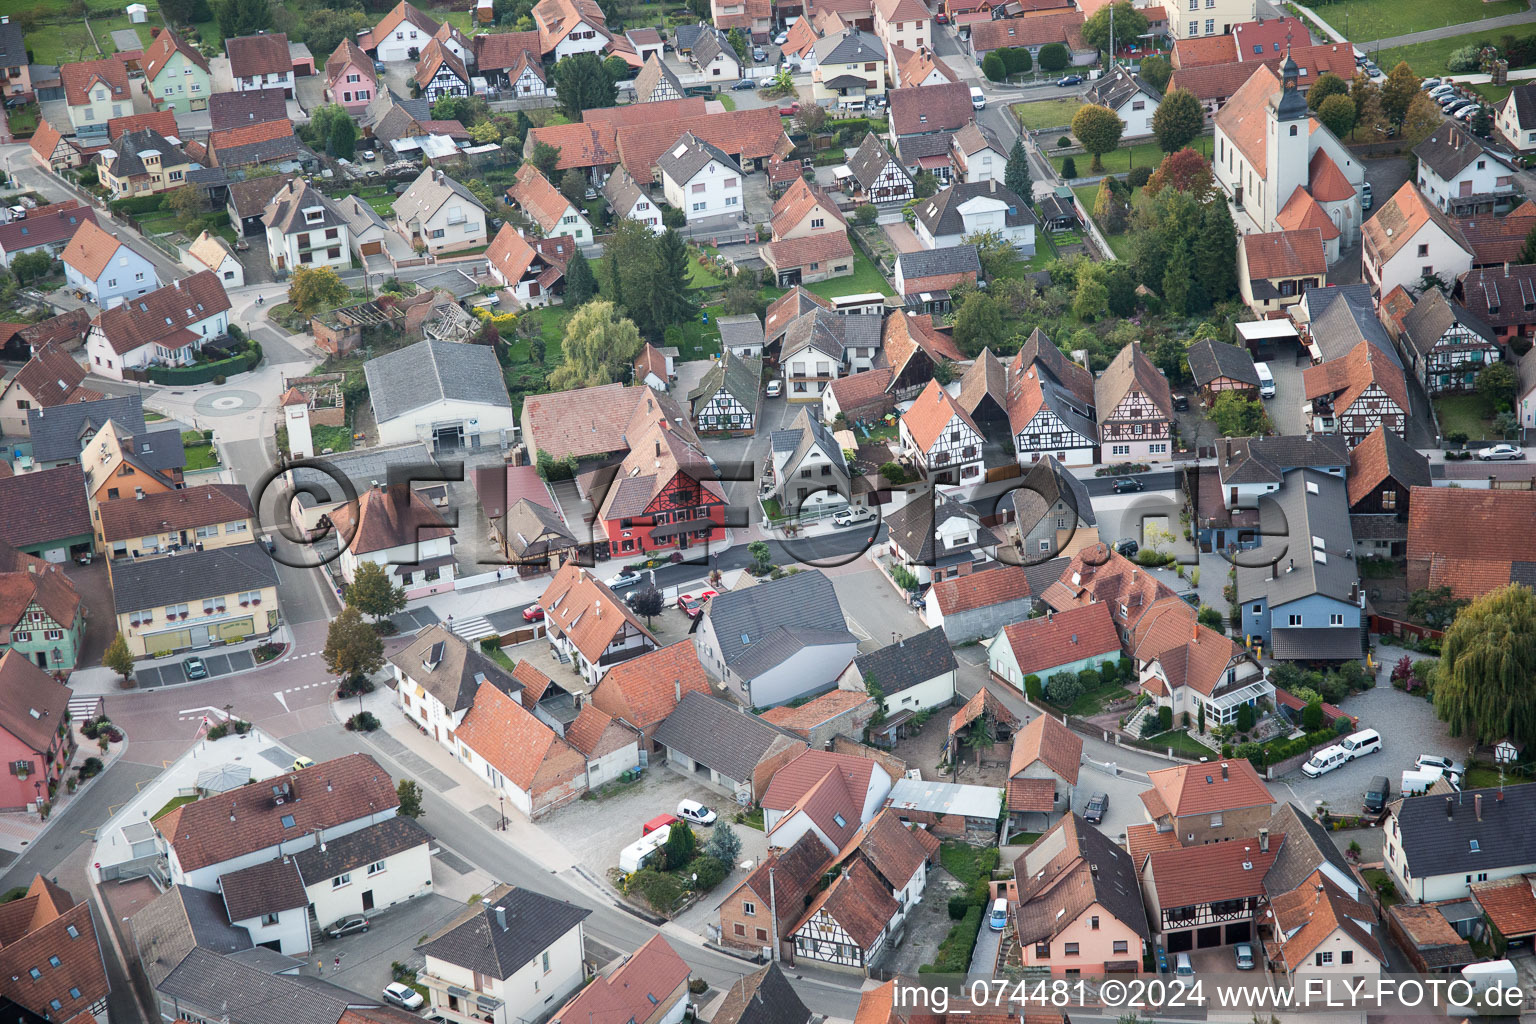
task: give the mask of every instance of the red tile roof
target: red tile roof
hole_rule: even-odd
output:
[[[291,137],[294,133],[292,122],[285,118],[277,120],[244,125],[238,127],[210,133],[206,145],[211,156],[216,162],[219,151],[264,142]]]
[[[1329,155],[1327,149],[1320,146],[1315,152],[1309,162],[1309,191],[1318,202],[1333,202],[1349,200],[1355,196],[1356,190]]]
[[[811,213],[819,208],[826,218],[847,228],[846,219],[835,203],[818,187],[811,184],[802,177],[798,178],[774,204],[770,226],[775,239],[800,225]]]
[[[760,716],[763,720],[807,738],[811,730],[848,712],[869,705],[873,711],[873,700],[866,692],[840,689],[834,689],[798,707],[781,706],[769,709]]]
[[[971,428],[979,437],[981,432],[969,415],[962,410],[944,388],[931,379],[925,389],[902,416],[902,421],[913,442],[924,452],[928,452],[937,441],[945,429],[957,418]]]
[[[400,805],[392,778],[367,754],[352,753],[252,785],[176,807],[153,821],[157,830],[171,846],[182,871],[192,871],[276,846],[281,840],[366,817],[386,813]],[[288,784],[295,798],[280,804],[274,803],[272,785]],[[289,826],[282,819],[291,816],[295,823]]]
[[[1250,280],[1265,280],[1282,277],[1326,274],[1327,265],[1321,232],[1315,228],[1294,231],[1282,231],[1242,235]]]
[[[1141,798],[1156,817],[1171,813],[1174,818],[1273,804],[1277,802],[1248,759],[1240,758],[1196,765],[1182,765],[1148,772],[1153,788],[1143,793]]]
[[[1304,965],[1318,947],[1338,931],[1342,931],[1366,952],[1384,964],[1385,956],[1377,940],[1370,930],[1376,923],[1375,913],[1369,906],[1348,896],[1331,878],[1319,870],[1313,872],[1303,883],[1292,890],[1274,897],[1270,909],[1278,934],[1285,936],[1282,947],[1285,962],[1294,970]]]
[[[237,78],[245,78],[271,74],[283,75],[292,73],[294,66],[286,33],[265,33],[226,39],[225,52],[229,60],[231,73]]]
[[[1151,821],[1128,826],[1126,830],[1126,845],[1138,874],[1144,865],[1146,856],[1155,851],[1178,849],[1181,845],[1178,835],[1173,830],[1159,831],[1157,825]]]
[[[1234,38],[1229,35],[1179,39],[1174,41],[1172,63],[1174,69],[1183,69],[1209,65],[1235,63],[1238,59]]]
[[[0,573],[0,623],[7,627],[18,626],[26,609],[34,602],[51,618],[65,628],[72,628],[82,606],[74,586],[61,568],[36,557],[24,554],[0,542],[0,547],[14,557]]]
[[[570,201],[529,161],[523,164],[516,173],[514,183],[506,191],[508,198],[538,224],[546,235],[555,231],[567,209],[571,206]]]
[[[1305,188],[1298,186],[1276,217],[1276,223],[1283,233],[1297,234],[1308,229],[1316,229],[1324,242],[1340,237],[1340,231],[1313,197]],[[1310,249],[1310,245],[1304,245],[1303,249]]]
[[[1009,811],[1023,813],[1049,813],[1056,807],[1056,786],[1052,780],[1036,778],[1009,778],[1006,787],[1006,806]]]
[[[1349,410],[1374,383],[1406,415],[1410,410],[1406,379],[1401,368],[1380,354],[1373,342],[1361,341],[1342,358],[1334,359],[1306,368],[1303,373],[1305,392],[1309,400],[1335,394],[1334,407],[1337,414]]]
[[[683,694],[691,692],[711,694],[710,682],[700,663],[694,643],[686,639],[615,665],[605,674],[592,694],[591,702],[600,709],[625,721],[648,735],[675,709]]]
[[[1014,779],[1035,763],[1041,763],[1066,784],[1075,785],[1078,780],[1083,747],[1083,739],[1049,714],[1040,714],[1014,735],[1009,765],[1009,778]]]
[[[1007,625],[1003,630],[1004,640],[1012,650],[1022,676],[1040,673],[1056,667],[1088,658],[1118,656],[1120,642],[1114,621],[1107,606],[1100,602]]]
[[[209,64],[200,50],[184,41],[174,30],[167,28],[160,30],[144,55],[144,70],[149,81],[154,81],[165,68],[166,63],[174,53],[179,52],[190,61],[205,72],[210,72]]]
[[[73,233],[61,256],[64,263],[80,272],[89,280],[95,281],[105,269],[123,242],[92,219],[79,224]]]
[[[481,70],[497,70],[514,68],[519,65],[525,53],[532,53],[536,61],[541,53],[538,31],[482,33],[473,38],[477,67]]]
[[[408,21],[425,32],[429,36],[435,34],[440,26],[438,22],[405,0],[401,1],[387,13],[363,40],[362,45],[365,50],[375,48],[380,40],[384,40],[402,23]]]
[[[956,82],[939,85],[906,87],[891,90],[888,95],[891,129],[893,135],[900,136],[958,130],[975,115],[967,84]],[[973,32],[986,26],[1004,23],[1000,22],[985,22],[973,28]],[[1016,43],[1001,43],[998,45],[1020,45]]]
[[[356,504],[346,503],[331,514],[338,537],[346,539],[347,546],[356,556],[453,536],[453,531],[440,514],[406,483],[392,483],[385,486],[371,487],[358,496]]]
[[[835,773],[844,779],[861,806],[864,795],[869,790],[874,762],[865,758],[819,750],[807,750],[777,772],[773,777],[760,803],[765,809],[786,810],[798,803],[830,773]]]
[[[645,1021],[665,1007],[661,1005],[689,979],[691,968],[662,935],[656,934],[606,976],[598,975],[554,1014],[550,1024],[627,1024],[631,1021]]]
[[[1260,852],[1258,838],[1236,838],[1231,841],[1184,848],[1153,851],[1149,856],[1153,884],[1159,908],[1168,909],[1264,895],[1263,878],[1277,857],[1284,835],[1269,836],[1269,852]]]
[[[174,110],[167,109],[108,120],[108,132],[110,140],[115,143],[125,132],[151,130],[166,138],[179,137],[179,131]]]
[[[1533,889],[1533,877],[1526,874],[1497,880],[1474,882],[1470,886],[1473,899],[1505,939],[1514,939],[1536,934],[1536,893]]]
[[[850,420],[874,418],[894,409],[894,399],[887,391],[894,375],[890,368],[882,367],[852,374],[833,381],[828,389],[838,409]]]
[[[187,531],[202,527],[252,519],[254,512],[247,488],[237,484],[205,484],[143,496],[105,501],[99,507],[100,523],[105,540],[112,541],[142,538],[168,532]]]
[[[1031,17],[1003,19],[979,22],[971,26],[971,44],[979,54],[1007,47],[1035,47],[1054,43],[1066,45],[1069,50],[1077,50],[1083,47],[1081,32],[1085,19],[1081,12],[1073,10],[1058,13],[1054,12]]]
[[[1008,565],[933,582],[928,599],[935,600],[940,611],[946,616],[957,613],[1030,597],[1031,593],[1025,569],[1019,565]]]
[[[130,98],[127,72],[121,57],[115,56],[93,61],[66,63],[59,68],[68,106],[81,106],[91,103],[91,89],[98,84],[103,85],[110,90],[108,100],[122,102]]]
[[[491,681],[482,682],[469,712],[455,734],[459,741],[492,766],[515,786],[531,795],[541,788],[538,783],[585,771],[586,758],[512,697],[499,690]]]
[[[95,1024],[88,1007],[107,998],[110,988],[89,902],[75,903],[70,894],[39,875],[34,877],[25,897],[15,901],[31,911],[20,935],[8,936],[0,953],[0,994],[42,1017],[79,1024]],[[34,980],[29,973],[36,968],[42,976]],[[57,967],[52,966],[51,956],[60,959]]]
[[[853,250],[846,231],[834,231],[771,242],[762,247],[764,259],[779,272],[793,268],[805,268],[811,272],[819,272],[835,261],[842,259],[852,260]]]
[[[701,141],[717,147],[729,155],[749,160],[765,159],[783,147],[788,149],[788,139],[784,132],[782,118],[774,106],[746,110],[728,111],[667,121],[618,127],[616,143],[621,162],[638,184],[647,185],[654,180],[652,170],[660,156],[686,132],[691,132]]]
[[[537,603],[545,610],[547,624],[557,628],[590,661],[595,663],[627,624],[648,641],[647,647],[659,646],[651,634],[623,601],[619,600],[607,586],[575,563],[566,563],[554,576]]]
[[[99,313],[94,322],[115,352],[123,354],[148,344],[162,342],[200,322],[230,309],[230,302],[215,272],[207,269]]]
[[[811,903],[802,920],[789,930],[791,934],[798,931],[819,911],[824,909],[863,950],[869,950],[900,909],[889,889],[879,879],[872,868],[862,862],[852,865]]]
[[[1428,586],[1450,586],[1457,597],[1472,598],[1509,583],[1512,562],[1536,561],[1536,533],[1528,525],[1536,520],[1536,492],[1432,487],[1412,487],[1409,505],[1407,551],[1410,574],[1419,566],[1428,567]]]

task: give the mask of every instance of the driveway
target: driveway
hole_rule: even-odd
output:
[[[925,248],[912,227],[904,222],[883,225],[883,230],[897,252],[902,253],[918,251]]]
[[[1299,363],[1283,354],[1292,350],[1288,345],[1279,357],[1266,360],[1275,379],[1276,387],[1275,397],[1263,400],[1265,408],[1279,433],[1286,435],[1296,435],[1308,432],[1302,412],[1306,399],[1303,372],[1308,362]]]
[[[318,975],[362,996],[376,997],[393,978],[390,967],[397,960],[416,970],[425,966],[424,957],[413,950],[421,938],[444,927],[466,908],[464,904],[434,892],[381,912],[369,913],[369,931],[336,940],[321,939],[301,971],[301,975],[317,975],[316,964],[324,963]]]

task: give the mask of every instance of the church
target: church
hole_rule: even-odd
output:
[[[1362,218],[1359,190],[1365,176],[1361,163],[1308,110],[1305,95],[1298,88],[1300,72],[1288,49],[1280,76],[1262,64],[1215,115],[1214,175],[1218,184],[1232,200],[1239,233],[1247,234],[1319,228],[1329,265],[1334,264],[1341,250],[1358,242]]]

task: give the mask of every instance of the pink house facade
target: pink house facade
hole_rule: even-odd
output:
[[[342,106],[349,114],[360,115],[377,95],[378,85],[372,60],[351,40],[345,40],[326,62],[327,90],[331,101]]]
[[[66,725],[71,690],[32,663],[24,654],[8,650],[0,659],[0,761],[7,767],[0,775],[0,811],[21,810],[51,797],[61,781],[74,750],[73,732]]]

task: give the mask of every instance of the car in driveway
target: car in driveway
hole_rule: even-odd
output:
[[[694,800],[684,799],[678,805],[676,812],[677,817],[690,823],[708,826],[713,824],[718,818],[718,813],[712,809]]]
[[[348,935],[368,932],[370,923],[366,917],[359,915],[345,918],[330,927],[326,933],[332,939],[342,938]]]
[[[642,578],[642,574],[638,572],[626,571],[615,575],[606,580],[605,584],[612,590],[617,590],[627,588],[639,583]]]
[[[741,79],[730,87],[734,91],[752,90],[756,89],[757,85],[756,81],[752,79]]]
[[[208,672],[205,662],[199,657],[194,657],[183,659],[182,666],[186,679],[190,681],[200,680],[208,678]]]
[[[545,613],[541,606],[535,604],[527,607],[522,611],[522,617],[527,622],[535,622],[542,621],[545,617]]]
[[[1116,542],[1114,546],[1114,550],[1123,557],[1130,558],[1134,558],[1137,554],[1139,550],[1139,545],[1136,540],[1129,538],[1125,538]]]
[[[1099,792],[1092,795],[1084,809],[1083,814],[1084,821],[1094,824],[1101,824],[1109,805],[1109,797],[1107,793]]]
[[[410,1011],[419,1010],[426,1002],[421,994],[405,984],[398,982],[392,982],[383,989],[383,996],[386,1001],[394,1005]]]
[[[972,105],[974,110],[981,110],[985,108],[987,103],[986,98],[981,89],[977,87],[970,87],[970,94]]]
[[[1080,85],[1084,80],[1081,75],[1071,74],[1062,77],[1056,83],[1058,87],[1068,87]]]
[[[787,41],[788,31],[784,31],[777,34],[773,39],[774,45],[782,47]]]
[[[1234,946],[1234,956],[1236,968],[1241,971],[1253,970],[1255,966],[1253,946],[1248,943],[1239,943]]]
[[[762,46],[753,47],[752,54],[753,62],[761,62],[765,61],[767,55],[765,50]]]
[[[861,506],[854,506],[840,510],[833,515],[833,525],[840,527],[849,526],[872,521],[876,518],[875,513],[867,507]]]
[[[1123,477],[1115,480],[1113,487],[1114,493],[1129,493],[1143,491],[1145,488],[1144,483],[1139,479],[1128,477]]]
[[[1451,777],[1452,781],[1457,781],[1464,773],[1464,766],[1443,755],[1421,754],[1416,761],[1416,769],[1421,770],[1438,770]]]
[[[778,398],[782,393],[782,381],[776,378],[769,381],[765,387],[765,398]]]
[[[1373,202],[1373,194],[1371,185],[1369,181],[1362,183],[1360,191],[1362,202],[1362,209],[1367,210],[1371,209]]]
[[[1492,446],[1479,449],[1476,456],[1483,461],[1508,460],[1517,460],[1525,458],[1524,450],[1514,444],[1500,443]]]
[[[717,591],[711,589],[695,594],[681,594],[676,603],[677,607],[681,610],[691,619],[697,619],[703,612],[705,603],[711,598],[717,595]]]

